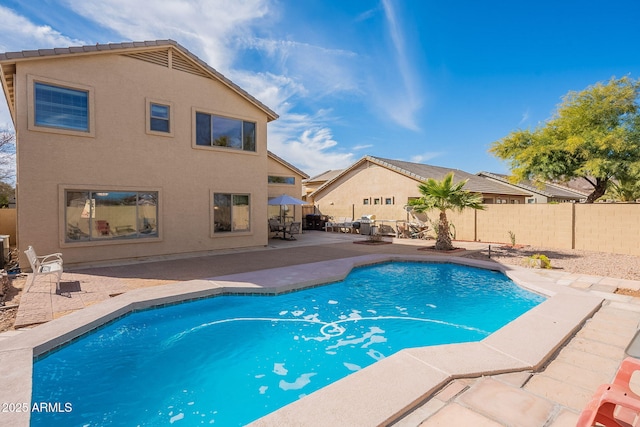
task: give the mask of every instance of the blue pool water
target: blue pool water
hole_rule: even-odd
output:
[[[202,425],[235,426],[250,422],[404,348],[480,340],[541,302],[544,298],[521,289],[501,273],[459,265],[396,262],[353,269],[345,281],[278,296],[223,296],[133,313],[89,334],[34,363],[33,380],[33,403],[59,403],[59,410],[32,413],[31,426],[198,426]]]

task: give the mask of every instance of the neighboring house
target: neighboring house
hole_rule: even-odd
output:
[[[549,182],[541,182],[540,185],[528,180],[524,180],[514,184],[511,183],[507,175],[492,173],[483,171],[478,173],[477,175],[493,181],[499,182],[516,188],[531,192],[531,197],[527,197],[526,203],[551,203],[580,202],[585,200],[587,195],[576,190],[557,184]]]
[[[273,153],[268,151],[268,199],[284,194],[299,199],[302,191],[302,182],[310,176]],[[281,208],[286,210],[286,216],[290,216],[293,221],[302,222],[302,206],[287,206]],[[268,218],[280,216],[280,206],[268,206]]]
[[[308,195],[307,200],[314,203],[318,211],[325,215],[348,218],[359,218],[363,215],[375,215],[378,219],[401,220],[406,219],[407,214],[404,208],[410,200],[420,197],[418,185],[429,178],[441,180],[450,172],[454,171],[454,182],[468,179],[465,189],[482,195],[484,203],[524,203],[526,197],[531,196],[530,192],[518,189],[477,176],[460,170],[369,156],[365,156]]]
[[[65,262],[80,263],[202,252],[218,249],[266,245],[268,240],[267,219],[268,170],[267,123],[279,117],[273,111],[174,41],[164,40],[5,53],[0,55],[0,77],[17,135],[17,163],[18,237],[21,252],[32,244],[39,253],[63,252]]]
[[[318,189],[318,188],[344,171],[344,169],[337,169],[335,170],[329,170],[322,173],[313,177],[308,178],[303,180],[303,184],[302,193],[303,200],[306,200],[308,195]]]

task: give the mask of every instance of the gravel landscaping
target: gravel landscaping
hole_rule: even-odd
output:
[[[603,276],[640,281],[640,257],[636,256],[577,250],[570,250],[550,249],[531,246],[517,247],[491,245],[491,260],[504,264],[515,265],[525,265],[527,257],[536,254],[545,254],[551,262],[552,269],[562,271],[599,276]],[[487,251],[470,256],[479,259],[488,259]]]

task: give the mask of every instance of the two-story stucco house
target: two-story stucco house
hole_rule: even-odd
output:
[[[17,52],[0,54],[0,76],[17,135],[17,230],[21,250],[32,244],[39,253],[63,252],[65,262],[79,263],[203,252],[219,249],[266,245],[268,237],[266,224],[268,188],[267,123],[279,117],[273,111],[174,41],[164,40]]]

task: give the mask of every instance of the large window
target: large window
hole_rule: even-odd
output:
[[[80,90],[63,87],[38,82],[34,82],[34,125],[39,126],[71,130],[76,131],[89,132],[89,92],[84,90]]]
[[[65,197],[66,242],[71,242],[158,237],[158,192],[66,190]]]
[[[197,112],[196,113],[196,145],[203,146],[225,147],[232,149],[248,151],[256,151],[256,146],[255,123]]]
[[[214,233],[225,232],[237,232],[250,230],[250,196],[246,194],[215,193],[213,200],[213,209]]]

